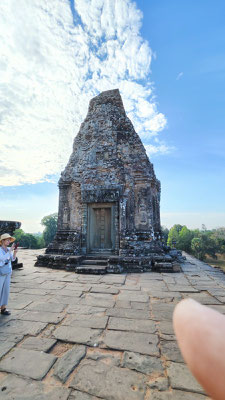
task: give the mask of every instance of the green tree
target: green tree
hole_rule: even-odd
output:
[[[192,231],[190,230],[185,226],[183,226],[183,228],[179,231],[178,238],[177,246],[176,247],[180,250],[186,251],[187,252],[191,252],[191,242],[194,235]]]
[[[22,229],[18,229],[14,231],[14,236],[21,247],[23,247],[31,249],[35,249],[44,247],[43,243],[43,239],[42,235],[40,236],[33,235],[28,233],[25,233]]]
[[[175,224],[170,230],[168,236],[167,244],[172,247],[176,247],[177,242],[178,244],[179,236],[179,232],[182,230],[183,226],[179,224]]]
[[[204,233],[200,232],[198,237],[194,237],[191,242],[191,248],[193,252],[194,255],[201,260],[205,260],[207,255],[211,256],[213,258],[217,258],[216,253],[217,248],[216,247],[215,242],[211,237],[211,231],[202,232]]]
[[[54,214],[51,214],[42,218],[41,223],[45,228],[43,232],[43,236],[44,240],[46,246],[53,241],[57,231],[57,226],[58,214],[56,213],[52,213]]]

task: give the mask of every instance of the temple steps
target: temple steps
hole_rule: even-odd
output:
[[[107,272],[107,267],[109,254],[108,256],[105,254],[100,254],[99,253],[95,254],[87,255],[85,259],[82,261],[80,265],[75,268],[75,272],[77,273],[88,274],[106,274]]]

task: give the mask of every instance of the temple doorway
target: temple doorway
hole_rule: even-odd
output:
[[[88,252],[106,252],[111,251],[115,249],[115,214],[114,210],[115,206],[115,203],[93,203],[88,205]]]

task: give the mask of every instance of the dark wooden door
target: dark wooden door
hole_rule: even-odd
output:
[[[112,239],[111,234],[112,228],[111,223],[112,225],[111,218],[111,207],[105,207],[101,208],[92,206],[90,210],[90,217],[89,221],[90,225],[89,230],[89,236],[90,250],[104,250],[112,249]]]

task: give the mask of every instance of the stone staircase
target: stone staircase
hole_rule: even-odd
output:
[[[86,257],[80,264],[80,265],[75,268],[75,272],[77,273],[86,274],[105,274],[107,273],[107,269],[108,259],[111,254],[103,253],[105,254],[99,253],[93,253],[91,254],[86,256]]]

